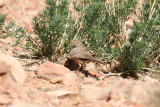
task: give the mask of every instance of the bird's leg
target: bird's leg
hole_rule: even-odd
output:
[[[84,70],[86,66],[86,64],[82,64],[82,69]]]
[[[78,64],[79,66],[77,70],[79,71],[82,66],[79,62]]]
[[[77,70],[79,71],[80,70],[84,70],[84,69],[86,65],[82,63],[79,63],[79,66]],[[80,69],[81,68],[83,69]]]

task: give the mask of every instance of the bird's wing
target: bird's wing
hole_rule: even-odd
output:
[[[84,59],[93,59],[93,57],[87,53],[88,54],[75,54],[71,56],[71,58]]]
[[[76,48],[72,49],[70,53],[69,53],[72,58],[76,58],[87,59],[93,59],[93,58],[89,53],[84,50],[84,48]]]
[[[84,53],[86,51],[82,48],[76,47],[78,48],[74,48],[70,51],[69,55],[70,53],[71,56],[75,54]]]

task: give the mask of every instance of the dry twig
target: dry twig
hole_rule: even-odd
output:
[[[83,18],[85,13],[83,13],[84,5],[84,1],[82,1],[82,6],[81,19],[80,26],[73,39],[74,41],[76,39],[79,32],[82,27],[83,23],[82,24]]]
[[[27,17],[25,13],[23,5],[22,0],[21,1],[21,7],[26,20],[29,26],[33,33],[33,30],[30,23],[29,22]]]
[[[148,70],[154,72],[160,72],[159,70],[155,70],[150,68],[144,68],[142,69]]]
[[[106,78],[104,77],[115,76],[121,76],[123,74],[121,73],[113,73],[109,72],[108,74],[103,74],[102,72],[102,76],[98,78],[100,80]]]
[[[154,10],[153,10],[156,0],[154,0],[153,4],[152,5],[151,10],[149,15],[149,19],[151,19],[154,12]]]
[[[3,0],[4,3],[10,11],[14,18],[16,23],[22,26],[22,25],[16,17],[12,10],[11,10],[9,6],[6,2],[7,1]]]
[[[40,1],[36,0],[38,8],[39,8],[39,13],[41,11],[40,8],[39,2]]]

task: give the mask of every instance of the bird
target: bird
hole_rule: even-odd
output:
[[[91,56],[91,54],[86,51],[83,46],[82,42],[78,40],[73,41],[71,42],[73,43],[75,47],[69,52],[70,58],[79,64],[81,64],[80,68],[82,66],[84,68],[86,64],[86,63],[90,63],[91,62],[94,60],[93,56]]]

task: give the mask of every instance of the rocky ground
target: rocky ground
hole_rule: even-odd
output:
[[[62,107],[160,107],[160,82],[156,79],[154,79],[146,75],[141,74],[141,78],[136,80],[132,78],[123,78],[118,75],[110,75],[100,79],[94,78],[103,76],[92,71],[88,72],[92,75],[86,76],[78,71],[72,71],[65,67],[64,67],[63,63],[59,64],[54,63],[43,59],[29,59],[22,56],[26,54],[29,55],[32,53],[30,51],[24,50],[24,48],[19,47],[15,47],[11,45],[13,42],[12,38],[7,38],[3,39],[0,39],[0,107],[57,107],[55,106]],[[9,7],[23,26],[30,32],[32,32],[23,14],[20,0],[1,0],[0,3],[0,11],[7,14],[7,21],[14,19],[14,16],[5,4],[4,1],[8,4]],[[31,23],[34,16],[38,15],[39,11],[45,7],[45,0],[38,0],[40,9],[38,8],[36,0],[26,0],[22,2],[25,13],[30,23]]]

